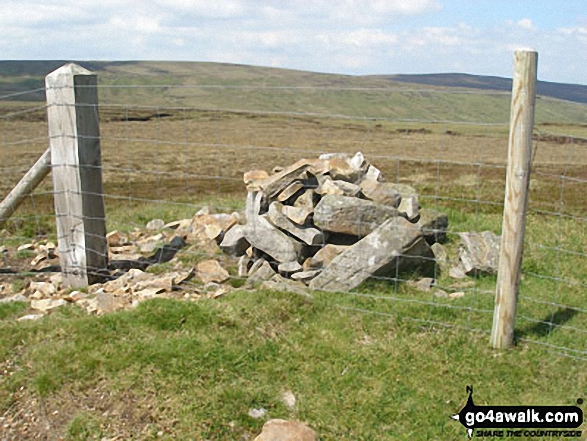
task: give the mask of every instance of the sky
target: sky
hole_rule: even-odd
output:
[[[511,77],[513,53],[515,49],[533,49],[539,52],[538,78],[542,80],[587,85],[587,2],[583,0],[339,0],[0,0],[0,60],[163,60],[224,62],[346,74],[385,74],[454,72]]]

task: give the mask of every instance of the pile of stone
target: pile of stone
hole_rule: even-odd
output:
[[[244,179],[248,192],[245,211],[245,222],[234,226],[225,232],[219,247],[225,252],[240,258],[238,265],[239,275],[248,277],[251,283],[265,281],[284,284],[284,280],[289,280],[289,288],[310,286],[314,290],[345,291],[353,289],[369,278],[380,277],[396,279],[405,271],[417,271],[421,274],[434,274],[435,260],[431,245],[445,239],[448,220],[446,214],[420,207],[417,191],[408,185],[386,182],[380,171],[359,152],[352,157],[344,154],[327,154],[312,160],[303,159],[288,167],[274,170],[271,175],[261,169],[245,173]],[[270,284],[267,288],[279,288]]]

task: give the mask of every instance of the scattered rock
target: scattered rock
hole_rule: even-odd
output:
[[[296,261],[290,261],[292,262],[288,262],[280,263],[278,266],[278,273],[286,277],[290,277],[294,274],[302,271],[302,265],[300,264]]]
[[[289,390],[287,390],[283,392],[282,397],[282,401],[287,408],[291,411],[295,409],[296,402],[296,398],[294,394]]]
[[[224,236],[223,240],[220,244],[220,249],[226,253],[235,256],[242,256],[250,246],[250,244],[246,237],[246,229],[248,228],[243,225],[236,225],[228,231]]]
[[[273,419],[266,422],[260,435],[256,437],[254,441],[317,441],[318,439],[317,435],[313,430],[303,423],[295,421],[289,421],[278,419]]]
[[[198,277],[203,283],[207,283],[212,282],[221,283],[229,279],[230,275],[220,264],[217,260],[206,260],[201,262],[196,265],[196,273]]]
[[[496,274],[498,269],[500,243],[501,237],[489,231],[485,231],[481,233],[474,232],[460,233],[459,255],[460,265],[466,275],[474,275],[478,273]]]
[[[434,279],[430,277],[425,277],[411,284],[418,290],[424,292],[428,292],[431,290],[434,283]]]
[[[21,317],[16,320],[18,321],[22,321],[37,320],[45,316],[43,315],[45,314],[28,314],[26,315]]]
[[[39,300],[31,300],[31,308],[34,309],[45,312],[47,312],[59,307],[67,304],[67,301],[60,299],[43,299]]]
[[[265,416],[267,412],[267,410],[263,408],[257,408],[259,409],[254,408],[249,410],[248,415],[252,418],[257,419],[261,418]]]
[[[446,271],[449,267],[448,253],[445,247],[441,244],[436,242],[431,245],[431,249],[434,255],[436,262],[437,268],[442,272]]]
[[[307,284],[321,272],[321,270],[311,270],[309,271],[304,271],[295,273],[291,275],[291,279],[293,280],[300,281],[306,284]]]
[[[249,277],[246,286],[252,286],[255,284],[269,279],[276,275],[276,273],[268,262],[263,259],[259,259],[258,261],[254,263],[249,272]]]
[[[150,231],[163,229],[165,225],[165,222],[161,219],[153,219],[146,224],[146,230],[152,230]]]

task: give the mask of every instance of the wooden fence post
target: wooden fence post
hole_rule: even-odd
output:
[[[67,64],[46,76],[46,92],[48,108],[48,120],[59,254],[64,286],[82,287],[101,280],[101,274],[107,267],[107,250],[104,203],[103,198],[102,176],[97,93],[97,75],[75,64]]]
[[[533,51],[516,51],[514,57],[514,76],[513,80],[506,184],[500,254],[491,339],[491,343],[494,348],[505,348],[513,346],[516,309],[523,253],[525,226],[532,152],[535,98],[535,87],[537,72],[537,53]]]
[[[50,149],[47,149],[41,157],[37,161],[27,172],[19,182],[0,204],[0,228],[16,210],[24,200],[43,180],[49,173],[51,169]]]

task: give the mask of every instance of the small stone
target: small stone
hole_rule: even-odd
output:
[[[217,260],[212,260],[201,261],[196,266],[196,274],[202,281],[204,283],[214,282],[221,283],[229,279],[230,275],[220,264]]]
[[[37,320],[45,316],[43,315],[45,314],[28,314],[26,315],[21,317],[16,320],[19,321],[24,321]]]
[[[415,288],[420,291],[427,292],[431,290],[432,286],[434,283],[434,279],[429,277],[425,277],[421,279],[414,283]]]
[[[464,297],[465,293],[461,291],[457,292],[454,292],[448,295],[450,299],[455,299]]]
[[[463,268],[459,265],[460,266],[455,266],[449,269],[449,275],[451,278],[460,279],[466,277],[466,274]]]
[[[163,229],[165,225],[165,222],[161,219],[154,219],[150,221],[146,224],[146,229],[151,231],[156,230]]]
[[[31,281],[28,289],[33,292],[33,294],[37,293],[38,298],[45,298],[50,297],[56,293],[56,287],[52,283],[46,282],[39,282]]]
[[[118,230],[114,230],[106,235],[108,246],[112,247],[116,247],[121,246],[127,243],[128,242],[128,238],[122,235]]]
[[[318,441],[318,436],[313,430],[303,423],[295,421],[289,421],[278,419],[273,419],[266,422],[260,435],[255,438],[254,441]]]
[[[39,300],[31,300],[31,308],[46,312],[67,304],[66,300],[60,299],[43,299]]]
[[[447,292],[441,289],[435,289],[433,293],[435,297],[442,298],[449,298],[449,296]]]
[[[27,244],[20,245],[17,249],[17,251],[30,251],[34,250],[35,246],[31,243],[27,243]]]
[[[2,298],[0,299],[0,303],[23,302],[28,302],[29,300],[28,298],[21,294],[16,294],[11,296]]]
[[[123,300],[119,297],[116,296],[111,293],[103,292],[98,292],[95,297],[96,303],[96,311],[100,314],[104,314],[113,312],[123,308],[124,304]]]
[[[291,279],[293,280],[300,281],[306,284],[307,284],[321,272],[321,270],[308,270],[310,271],[305,271],[299,272],[292,274]]]
[[[248,414],[251,418],[258,419],[264,417],[267,412],[267,410],[263,408],[260,408],[256,409],[254,408],[249,410]]]
[[[247,282],[248,287],[254,284],[267,280],[277,274],[271,267],[269,263],[263,259],[259,259],[251,268]],[[257,263],[260,262],[260,264]]]
[[[296,399],[295,395],[289,390],[287,390],[283,392],[282,397],[282,401],[287,408],[291,411],[295,410]]]

